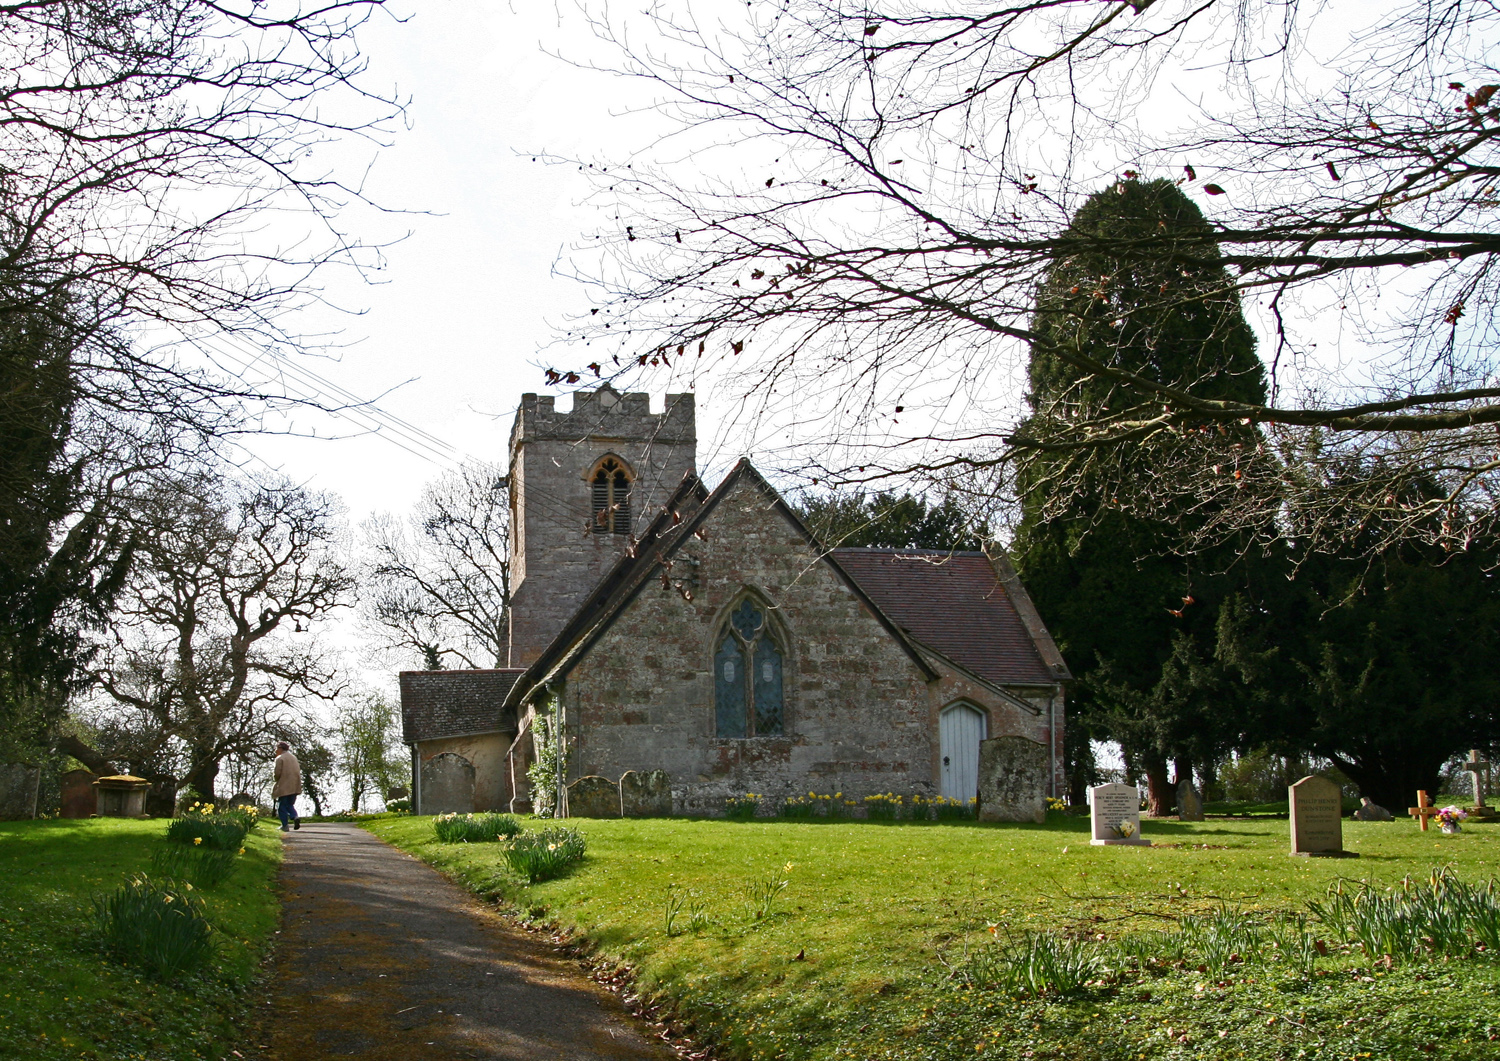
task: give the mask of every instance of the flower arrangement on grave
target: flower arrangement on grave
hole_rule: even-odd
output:
[[[1113,827],[1113,831],[1122,839],[1130,839],[1136,831],[1135,823],[1127,820],[1121,822]]]
[[[1467,811],[1454,805],[1450,805],[1439,810],[1434,816],[1445,831],[1458,831],[1460,822],[1468,817]]]

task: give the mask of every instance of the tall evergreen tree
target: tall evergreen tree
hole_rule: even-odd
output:
[[[0,745],[0,754],[8,758],[29,758],[39,750],[47,729],[62,711],[64,695],[85,655],[79,628],[102,618],[122,580],[129,557],[128,535],[81,496],[82,463],[69,451],[76,400],[74,354],[87,337],[76,335],[66,308],[50,306],[45,310],[0,312]]]
[[[1187,550],[1188,529],[1207,514],[1195,498],[1181,498],[1173,515],[1153,520],[1126,514],[1114,502],[1118,484],[1134,484],[1164,462],[1195,459],[1231,461],[1256,439],[1248,427],[1242,434],[1126,443],[1054,458],[1042,450],[1020,473],[1022,515],[1015,551],[1017,565],[1079,681],[1072,698],[1074,734],[1118,738],[1132,766],[1146,774],[1156,814],[1171,809],[1168,762],[1206,766],[1235,741],[1247,721],[1224,709],[1223,672],[1214,655],[1219,604],[1233,591],[1250,592],[1233,542],[1209,552]],[[1020,433],[1038,441],[1079,417],[1140,417],[1159,401],[1113,376],[1084,373],[1057,355],[1062,349],[1100,364],[1204,397],[1263,401],[1266,381],[1253,339],[1200,210],[1170,182],[1125,180],[1091,196],[1072,219],[1069,234],[1087,248],[1054,262],[1038,290],[1029,376],[1031,416]],[[1075,790],[1086,770],[1085,744],[1073,741]],[[1156,249],[1149,255],[1131,254],[1132,243],[1149,241]],[[1180,234],[1180,250],[1166,239]]]

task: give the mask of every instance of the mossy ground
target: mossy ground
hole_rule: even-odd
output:
[[[1040,826],[1012,825],[680,820],[574,821],[591,844],[585,863],[563,879],[527,886],[508,872],[493,845],[438,845],[428,817],[371,821],[366,827],[528,917],[555,922],[607,960],[631,967],[639,988],[725,1057],[763,1059],[901,1058],[940,1061],[984,1055],[1076,1061],[1338,1059],[1500,1058],[1500,962],[1481,958],[1385,967],[1348,952],[1333,952],[1309,979],[1257,964],[1212,982],[1194,968],[1171,968],[1068,998],[1021,999],[965,985],[952,971],[1001,934],[1047,929],[1091,939],[1167,927],[1184,914],[1209,912],[1225,905],[1257,915],[1302,910],[1340,876],[1390,883],[1446,865],[1470,881],[1500,874],[1500,826],[1471,826],[1458,836],[1419,832],[1413,823],[1345,823],[1346,846],[1364,857],[1344,860],[1290,858],[1285,821],[1146,822],[1153,849],[1091,848],[1084,820],[1059,818]],[[770,918],[754,920],[744,893],[752,881],[780,872],[791,881]],[[674,893],[687,900],[672,936],[667,935],[664,910]],[[699,904],[708,921],[699,931],[684,930],[691,905]]]
[[[246,840],[246,851],[230,878],[214,889],[201,890],[208,918],[217,930],[218,955],[213,967],[178,984],[160,984],[139,970],[121,965],[101,953],[92,932],[92,898],[149,869],[152,850],[165,841],[165,820],[86,819],[0,823],[0,934],[6,959],[0,965],[0,1057],[48,1061],[79,1058],[118,1061],[191,1061],[198,1058],[224,1058],[234,1048],[267,943],[278,923],[279,905],[272,883],[282,849],[273,824],[262,822]]]

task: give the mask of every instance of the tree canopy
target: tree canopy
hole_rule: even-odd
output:
[[[813,534],[828,547],[874,547],[971,551],[983,550],[990,540],[988,524],[967,509],[959,498],[950,494],[935,503],[912,493],[847,493],[805,494],[794,506]]]

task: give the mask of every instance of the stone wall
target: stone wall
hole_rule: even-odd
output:
[[[637,536],[687,474],[695,470],[696,433],[693,394],[667,394],[663,413],[652,414],[647,394],[620,394],[606,387],[594,392],[576,392],[571,412],[557,412],[552,396],[523,395],[510,438],[512,586],[511,666],[526,666],[533,662],[590,591],[626,550],[630,536],[590,532],[592,508],[589,475],[601,458],[612,454],[624,460],[637,476],[630,492],[634,532]]]
[[[419,762],[424,764],[441,754],[450,753],[461,756],[474,767],[474,810],[482,811],[489,810],[508,811],[511,796],[508,763],[505,756],[511,742],[511,734],[485,734],[477,736],[446,738],[421,742],[418,746]],[[427,814],[441,812],[431,809],[419,791],[420,813]],[[523,770],[523,766],[517,763],[517,771]]]
[[[871,612],[772,504],[768,494],[744,475],[681,551],[698,559],[698,589],[690,599],[652,580],[629,602],[566,681],[563,693],[574,738],[569,778],[592,774],[618,778],[627,770],[664,769],[672,775],[677,813],[717,813],[725,796],[752,791],[775,797],[813,791],[842,791],[851,799],[879,791],[934,793],[936,728],[931,692],[923,672]],[[748,587],[772,606],[770,617],[784,632],[785,736],[722,740],[714,734],[712,659],[722,620]]]

